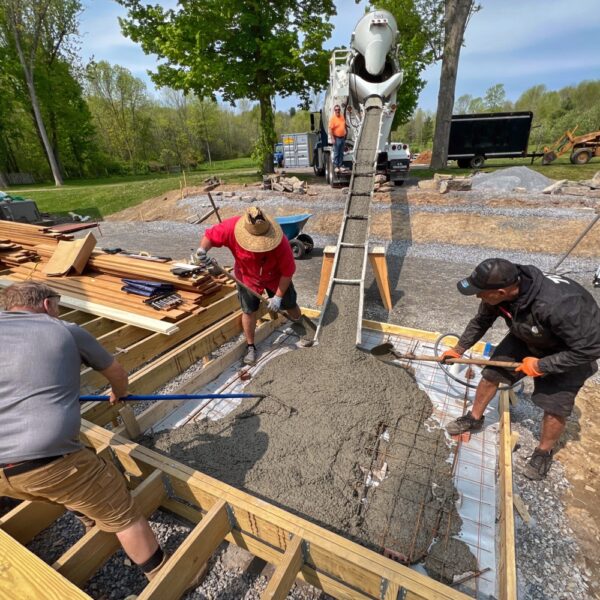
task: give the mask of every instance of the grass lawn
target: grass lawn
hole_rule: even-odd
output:
[[[11,193],[35,200],[41,211],[56,214],[71,212],[99,218],[137,204],[175,189],[179,189],[183,174],[155,174],[69,181],[61,189],[49,184],[34,186],[14,186],[9,189]],[[539,172],[552,179],[584,180],[589,179],[600,170],[600,160],[594,159],[586,165],[572,165],[567,157],[562,157],[550,165],[542,166],[539,159],[532,165],[530,159],[496,159],[487,161],[482,171],[489,172],[497,169],[518,166],[525,166]],[[216,175],[227,183],[251,183],[259,180],[259,176],[250,158],[237,159],[213,162],[212,166],[204,165],[197,170],[186,174],[187,186],[200,186],[208,176]],[[438,172],[456,175],[471,175],[473,170],[456,168],[452,162],[450,167]],[[434,171],[430,169],[412,168],[411,176],[421,178],[433,178]],[[304,172],[296,174],[309,183],[324,183],[324,179]]]
[[[55,214],[73,212],[98,218],[121,210],[180,187],[183,175],[179,173],[173,174],[154,174],[68,181],[63,187],[58,188],[50,184],[35,186],[11,186],[10,193],[34,200],[41,211]],[[245,158],[214,162],[211,167],[204,165],[199,169],[185,174],[187,186],[201,186],[207,177],[214,175],[226,182],[243,183],[257,181],[259,177],[251,159]]]

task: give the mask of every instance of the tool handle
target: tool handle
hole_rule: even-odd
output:
[[[185,400],[208,399],[241,398],[252,398],[256,397],[261,398],[265,397],[265,394],[241,393],[231,393],[225,394],[211,393],[205,394],[182,394],[136,395],[130,395],[120,398],[121,401],[141,401],[164,400]],[[109,396],[105,395],[84,395],[79,398],[80,401],[104,401],[109,400]]]
[[[224,275],[239,286],[247,291],[259,300],[262,304],[267,305],[268,303],[267,299],[262,295],[258,293],[254,290],[244,284],[237,278],[233,275],[225,270],[213,260],[210,268],[214,268],[217,272]],[[288,320],[294,320],[288,315],[287,311],[281,309],[276,313],[284,315]]]
[[[441,357],[436,357],[428,355],[404,355],[396,352],[392,353],[398,358],[412,360],[436,362],[448,364],[470,364],[484,366],[496,366],[511,369],[515,369],[523,363],[514,362],[490,360],[463,358],[452,358],[442,361]]]

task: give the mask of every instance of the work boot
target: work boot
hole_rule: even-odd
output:
[[[552,463],[554,451],[553,450],[547,451],[543,451],[536,448],[530,458],[528,463],[525,467],[523,471],[524,476],[531,480],[540,480],[546,477],[547,474],[550,469]]]
[[[243,359],[243,363],[247,365],[251,366],[256,364],[257,352],[256,348],[254,344],[249,344],[245,355]]]
[[[478,431],[482,429],[485,418],[483,415],[480,419],[473,418],[470,410],[466,414],[449,423],[446,427],[446,431],[451,435],[459,435],[468,431]]]

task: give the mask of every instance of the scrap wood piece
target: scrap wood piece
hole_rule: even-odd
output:
[[[72,268],[81,275],[97,243],[96,239],[92,233],[88,233],[84,238],[72,241],[68,241],[60,240],[52,256],[42,271],[49,276],[58,276],[67,274]]]
[[[531,520],[531,516],[526,505],[522,499],[516,492],[513,496],[513,503],[514,507],[517,511],[525,523],[526,523],[528,526]]]

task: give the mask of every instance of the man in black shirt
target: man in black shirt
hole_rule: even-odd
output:
[[[508,260],[493,258],[481,262],[470,276],[458,282],[458,291],[464,295],[475,295],[482,300],[477,315],[470,321],[455,347],[441,354],[444,359],[459,357],[482,337],[498,317],[503,318],[510,331],[496,348],[490,359],[523,362],[515,371],[494,367],[484,367],[471,411],[447,425],[447,431],[453,435],[481,429],[484,422],[483,412],[496,393],[500,383],[511,385],[526,376],[535,377],[532,401],[544,410],[540,440],[523,474],[532,479],[541,479],[545,477],[551,465],[555,445],[564,430],[567,418],[571,413],[576,395],[586,380],[598,370],[597,360],[600,356],[600,308],[590,293],[577,283],[563,276],[546,275],[534,266],[514,264]]]

